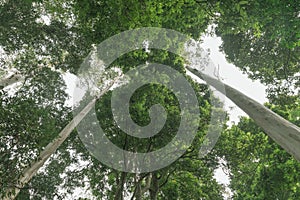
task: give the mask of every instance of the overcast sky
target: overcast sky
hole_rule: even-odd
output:
[[[247,75],[243,74],[237,67],[232,64],[228,63],[223,53],[219,51],[219,47],[222,42],[220,37],[214,37],[206,36],[202,38],[204,43],[201,45],[204,49],[210,49],[210,59],[214,62],[215,66],[219,65],[220,69],[220,76],[223,80],[223,82],[236,89],[257,101],[262,104],[267,102],[265,91],[266,87],[258,81],[254,81],[248,78]],[[238,116],[242,115],[245,116],[247,115],[232,102],[228,99],[225,100],[225,106],[228,111],[230,115],[230,121],[238,121]],[[228,109],[233,106],[233,109]]]

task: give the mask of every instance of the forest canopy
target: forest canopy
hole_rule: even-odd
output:
[[[114,89],[109,90],[106,83],[123,73],[149,63],[159,63],[170,67],[178,72],[187,80],[194,92],[198,103],[193,110],[199,109],[199,119],[190,123],[198,126],[194,139],[181,156],[169,165],[159,170],[142,173],[131,173],[117,170],[102,163],[87,150],[75,127],[67,129],[75,116],[74,111],[79,112],[83,109],[80,105],[73,107],[65,103],[69,99],[65,79],[66,73],[77,77],[82,73],[80,69],[83,63],[98,64],[91,54],[99,44],[113,36],[129,30],[146,27],[164,28],[179,32],[201,43],[201,36],[205,34],[215,35],[223,39],[220,49],[228,60],[252,79],[258,80],[267,87],[266,93],[268,100],[265,106],[296,126],[300,127],[300,68],[299,63],[300,53],[300,13],[298,1],[262,1],[242,0],[211,1],[194,0],[158,1],[118,0],[114,1],[96,0],[72,0],[68,1],[56,0],[0,0],[0,95],[1,99],[0,116],[0,199],[7,199],[149,199],[153,200],[160,199],[271,199],[293,200],[300,198],[300,163],[291,155],[273,140],[250,118],[244,117],[230,127],[226,122],[220,122],[221,135],[215,147],[205,157],[199,157],[199,149],[205,141],[205,135],[210,126],[212,111],[221,118],[224,114],[222,103],[212,97],[207,84],[196,81],[186,74],[188,62],[180,55],[164,50],[143,48],[128,52],[117,59],[99,74],[93,72],[93,76],[100,76],[97,86],[104,92],[94,102],[96,118],[109,139],[117,146],[128,151],[146,153],[160,149],[174,139],[179,128],[182,112],[179,101],[171,90],[159,84],[147,84],[136,90],[130,99],[129,112],[133,121],[141,127],[151,123],[150,107],[158,104],[165,108],[167,115],[164,126],[156,136],[141,139],[127,134],[116,124],[111,106],[111,99]],[[49,157],[23,185],[20,181],[39,159],[41,154],[59,137],[63,130],[70,131],[65,139]],[[226,171],[231,183],[226,186],[219,183],[214,176],[215,170],[220,168]],[[177,38],[166,44],[170,46],[181,39]],[[90,102],[89,98],[83,98],[82,102]],[[74,195],[78,189],[84,193]],[[177,50],[182,50],[182,46],[178,45]],[[119,86],[125,90],[127,86]],[[134,38],[128,38],[138,43]],[[230,188],[231,194],[226,194]],[[136,76],[143,77],[142,73]],[[106,52],[110,55],[114,52]]]

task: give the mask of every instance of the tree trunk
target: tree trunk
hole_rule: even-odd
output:
[[[139,180],[136,184],[136,186],[134,194],[132,198],[130,199],[135,200],[133,199],[138,200],[142,200],[142,194],[141,183]]]
[[[153,173],[152,174],[151,185],[149,191],[150,195],[150,199],[153,200],[157,200],[157,198],[159,190],[159,181],[157,177],[157,173],[155,172]]]
[[[0,88],[3,88],[7,86],[11,85],[20,81],[24,79],[18,72],[14,72],[13,74],[5,76],[5,77],[0,78]]]
[[[126,180],[127,173],[125,172],[121,172],[121,175],[120,180],[117,187],[116,196],[115,194],[114,200],[122,200],[124,199],[123,196],[124,185]]]
[[[66,139],[74,129],[92,108],[97,100],[98,99],[113,86],[117,79],[115,79],[106,88],[102,91],[98,97],[93,100],[69,122],[63,130],[59,133],[58,137],[48,144],[40,154],[36,160],[27,168],[23,171],[22,175],[19,178],[17,182],[15,187],[10,188],[6,193],[3,200],[10,200],[15,199],[20,191],[31,179],[44,164],[47,160],[58,148]]]
[[[136,181],[135,185],[136,184],[135,190],[131,199],[132,200],[141,200],[143,196],[150,188],[151,184],[152,175],[150,172],[148,175],[144,176],[140,176],[140,178]],[[146,177],[145,184],[144,188],[143,186],[142,188],[142,183],[145,177]]]
[[[206,75],[192,68],[187,67],[188,70],[221,92],[238,106],[254,120],[256,124],[262,128],[273,140],[299,161],[300,161],[300,128],[288,121],[262,105],[254,100],[235,89],[220,81],[216,79]],[[223,89],[225,88],[225,94]]]

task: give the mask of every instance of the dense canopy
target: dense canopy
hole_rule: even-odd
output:
[[[196,81],[186,74],[185,66],[190,63],[177,54],[157,49],[137,49],[121,56],[100,74],[102,82],[97,83],[100,89],[115,76],[111,69],[116,66],[124,73],[142,64],[159,63],[170,66],[182,74],[191,85],[197,97],[200,114],[199,126],[194,140],[181,157],[166,167],[152,172],[142,173],[121,172],[101,163],[85,147],[78,135],[77,128],[70,130],[67,138],[25,185],[20,184],[20,177],[38,160],[40,155],[71,121],[74,116],[72,111],[82,111],[80,106],[72,107],[66,103],[68,96],[65,80],[67,75],[79,76],[81,66],[93,60],[91,54],[97,45],[110,37],[127,30],[145,27],[157,27],[175,30],[201,42],[201,34],[215,34],[223,40],[221,48],[228,60],[243,71],[252,79],[257,79],[267,86],[268,102],[264,105],[294,124],[300,127],[300,72],[299,59],[300,38],[299,1],[236,1],[168,0],[158,1],[118,0],[114,1],[96,0],[72,0],[68,1],[54,0],[0,0],[0,96],[1,100],[0,117],[0,198],[14,196],[18,199],[159,199],[274,199],[291,200],[300,198],[300,163],[277,144],[251,119],[244,117],[231,127],[222,122],[222,133],[214,149],[204,157],[199,157],[199,149],[203,142],[210,142],[203,139],[210,125],[212,110],[216,110],[219,116],[223,116],[222,103],[210,96],[209,88],[206,84]],[[129,110],[133,121],[140,126],[145,126],[151,122],[150,107],[156,104],[163,106],[167,114],[166,124],[156,136],[142,139],[128,135],[115,123],[111,109],[111,90],[104,93],[95,103],[97,119],[109,139],[118,147],[135,152],[150,152],[161,148],[171,141],[178,130],[181,117],[181,110],[176,96],[166,87],[156,84],[147,84],[137,90],[131,98]],[[214,171],[219,168],[226,170],[231,183],[227,186],[218,183],[214,175]],[[177,50],[182,50],[184,44],[180,43]],[[12,82],[14,76],[21,77]],[[226,194],[229,188],[232,194]],[[89,98],[82,98],[83,103]]]

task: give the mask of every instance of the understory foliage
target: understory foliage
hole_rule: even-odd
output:
[[[22,173],[37,157],[47,144],[53,140],[72,118],[72,108],[65,103],[68,98],[64,77],[67,72],[77,75],[81,64],[95,46],[111,36],[127,30],[144,27],[160,27],[176,30],[199,41],[202,34],[208,33],[208,26],[214,23],[216,27],[215,33],[222,38],[223,43],[221,48],[229,61],[248,74],[250,78],[259,80],[268,86],[267,94],[269,101],[266,106],[296,125],[300,126],[299,77],[299,8],[297,1],[202,1],[198,0],[156,1],[118,0],[114,1],[94,0],[73,0],[69,1],[53,0],[0,0],[0,70],[16,69],[25,78],[21,83],[1,89],[0,128],[0,199],[9,188],[15,187]],[[149,173],[134,174],[117,171],[103,164],[92,156],[82,143],[75,128],[72,133],[27,185],[23,187],[16,199],[120,199],[224,199],[225,187],[217,182],[214,176],[214,170],[220,167],[227,171],[231,181],[229,187],[233,194],[231,199],[300,199],[299,171],[300,164],[267,136],[250,118],[241,118],[240,122],[230,127],[224,126],[224,130],[216,146],[211,153],[203,158],[199,158],[199,150],[209,125],[212,109],[217,109],[222,117],[221,102],[218,108],[212,106],[208,87],[204,84],[196,82],[185,74],[185,60],[176,54],[156,49],[140,49],[125,54],[112,63],[111,67],[117,66],[124,72],[149,62],[165,64],[183,74],[192,86],[199,102],[200,116],[199,127],[193,143],[179,159],[165,168]],[[133,120],[142,127],[150,123],[149,109],[152,105],[159,104],[163,106],[168,114],[165,126],[155,137],[140,139],[127,135],[116,125],[110,108],[111,90],[96,102],[96,112],[99,123],[113,143],[123,149],[138,152],[149,152],[164,147],[175,135],[180,123],[180,111],[179,102],[169,89],[160,85],[148,84],[137,90],[131,98],[130,113]],[[79,187],[83,194],[74,194]]]

